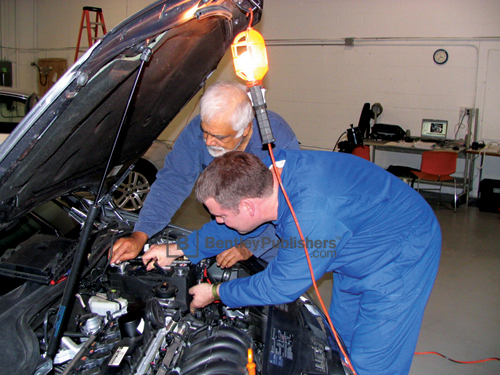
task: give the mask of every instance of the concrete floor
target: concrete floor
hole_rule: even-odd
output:
[[[417,352],[432,351],[439,352],[454,360],[471,361],[493,357],[500,357],[500,214],[480,212],[477,207],[460,207],[456,213],[429,200],[441,225],[443,236],[443,245],[440,267],[432,294],[427,306],[417,347]],[[409,375],[492,375],[500,374],[500,361],[492,361],[476,364],[457,364],[435,355],[416,355]],[[175,224],[195,230],[209,220],[209,215],[199,203],[191,196],[173,218]],[[328,309],[331,296],[332,274],[323,276],[319,283],[319,290]],[[311,287],[310,294],[315,297]]]
[[[434,205],[436,214],[441,225],[443,236],[443,242],[441,262],[434,288],[427,306],[416,351],[437,351],[453,359],[464,361],[470,361],[500,356],[500,214],[481,212],[475,207],[460,207],[456,214],[449,210]],[[493,361],[477,364],[457,364],[433,355],[415,356],[410,375],[425,374],[486,375],[500,374],[500,361]]]

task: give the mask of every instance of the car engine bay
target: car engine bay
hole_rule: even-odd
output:
[[[100,221],[101,230],[96,230],[92,237],[90,254],[87,259],[69,315],[69,319],[52,362],[46,358],[48,343],[52,338],[51,333],[57,322],[57,312],[68,273],[46,283],[31,269],[31,279],[1,298],[0,323],[4,338],[11,344],[2,356],[1,363],[22,364],[19,374],[43,373],[88,375],[97,374],[247,374],[249,356],[257,374],[344,374],[349,372],[342,362],[340,352],[321,312],[306,294],[293,303],[273,306],[251,306],[232,309],[218,301],[191,314],[189,288],[200,282],[216,283],[249,276],[264,269],[265,265],[255,258],[239,263],[228,269],[221,270],[212,257],[194,265],[186,258],[176,259],[171,266],[147,271],[140,257],[117,265],[109,265],[108,251],[114,240],[133,231],[125,220],[108,219]],[[49,252],[45,255],[60,261],[71,256],[77,244],[77,240],[42,234],[37,234],[2,257],[3,261],[20,256],[24,253],[37,254],[44,249],[56,249],[56,255]],[[191,232],[179,227],[170,226],[148,243],[169,243]],[[19,275],[29,279],[18,266]]]

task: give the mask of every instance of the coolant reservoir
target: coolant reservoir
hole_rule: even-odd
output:
[[[91,312],[96,314],[102,316],[106,317],[108,311],[115,317],[117,317],[126,314],[127,312],[128,301],[124,298],[120,297],[112,298],[111,299],[104,293],[97,293],[89,299],[89,304]]]

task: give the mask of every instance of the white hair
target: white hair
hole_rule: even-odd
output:
[[[201,120],[208,124],[221,116],[227,116],[233,128],[237,133],[236,137],[240,137],[249,124],[254,120],[254,111],[245,86],[235,82],[217,82],[209,87],[201,98],[200,105],[200,112]]]

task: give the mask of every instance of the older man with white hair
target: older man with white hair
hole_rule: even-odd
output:
[[[200,105],[200,114],[193,119],[181,133],[175,143],[172,151],[167,155],[164,167],[158,172],[156,181],[152,185],[132,234],[128,237],[120,238],[112,248],[111,264],[135,258],[141,251],[149,238],[165,228],[170,222],[172,217],[191,192],[195,182],[199,175],[210,163],[213,159],[230,151],[244,151],[255,155],[262,160],[268,156],[268,150],[263,148],[252,104],[247,94],[246,87],[238,83],[226,82],[218,82],[209,87],[201,98]],[[270,124],[276,140],[274,144],[275,149],[299,150],[299,144],[293,131],[284,119],[273,111],[268,111]],[[248,259],[252,254],[269,262],[276,254],[276,250],[272,251],[270,246],[250,250],[242,245],[227,250],[217,256],[217,262],[223,267],[229,267],[240,260]],[[264,233],[265,238],[274,238],[274,233]]]

